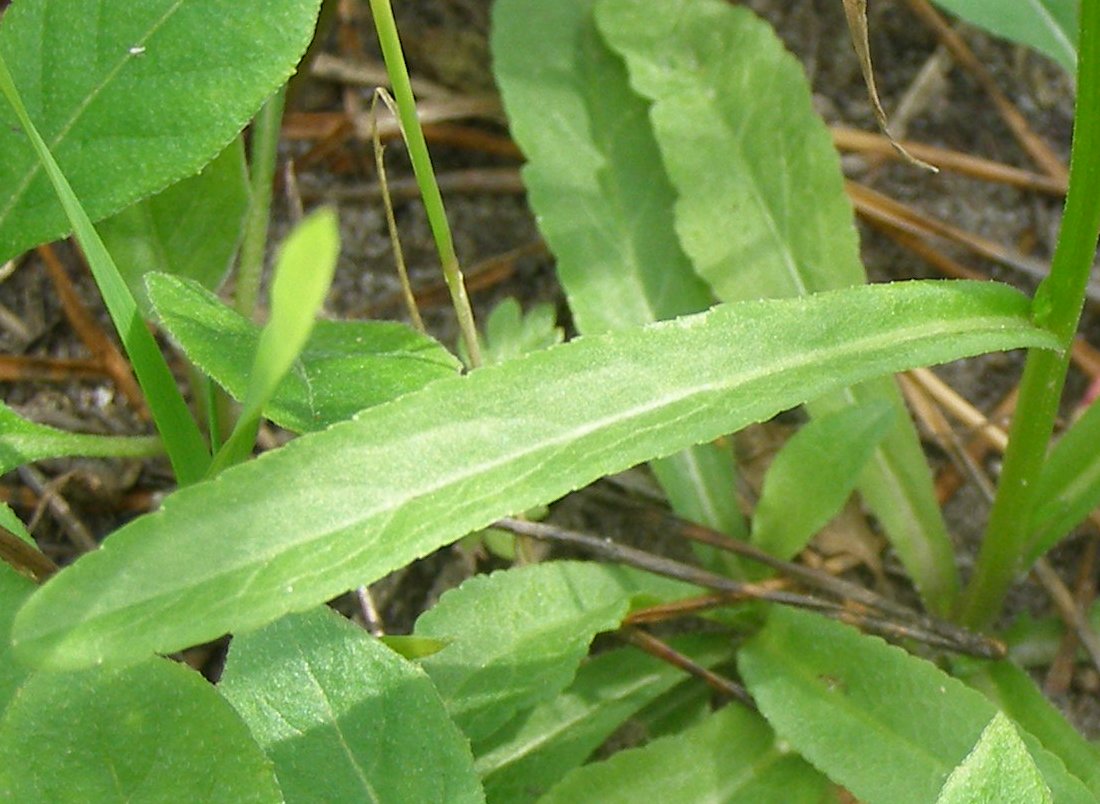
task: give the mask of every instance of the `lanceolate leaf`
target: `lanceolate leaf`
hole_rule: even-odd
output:
[[[647,120],[648,105],[631,90],[623,65],[598,36],[592,16],[593,0],[504,0],[495,4],[493,34],[494,71],[507,109],[512,133],[528,159],[522,175],[542,232],[556,257],[558,274],[579,331],[587,334],[640,325],[706,309],[713,303],[712,293],[694,272],[677,239],[672,212],[676,195],[660,164],[660,153]],[[737,536],[746,530],[736,502],[733,456],[713,445],[699,445],[654,465],[654,471],[678,513]]]
[[[811,613],[773,606],[766,626],[743,647],[738,656],[739,669],[752,695],[775,732],[823,772],[868,804],[915,804],[934,801],[951,771],[964,760],[997,710],[984,696],[929,663],[881,640]],[[1058,802],[1085,802],[1095,800],[1081,781],[1069,773],[1063,763],[1030,734],[1020,732],[1028,750]]]
[[[940,6],[961,18],[999,35],[1033,47],[1060,63],[1071,75],[1076,72],[1078,30],[1078,8],[1080,0],[1014,0],[1008,3],[1001,0],[933,0]]]
[[[8,63],[31,117],[93,220],[103,218],[197,171],[227,145],[271,93],[288,78],[311,37],[320,0],[288,0],[274,4],[260,0],[108,0],[96,4],[94,14],[83,0],[18,0],[5,12],[0,30],[0,53]],[[7,106],[0,107],[0,260],[69,232],[69,223],[28,142]]]
[[[318,321],[302,352],[264,409],[264,414],[279,425],[296,432],[310,432],[347,419],[360,410],[420,388],[434,380],[456,375],[461,364],[441,344],[401,323],[377,321],[322,321]],[[162,323],[189,358],[237,399],[244,399],[261,329],[193,282],[159,274],[148,277],[149,293]]]
[[[549,502],[602,476],[716,437],[836,388],[879,374],[1000,348],[1053,345],[1053,338],[1028,324],[1029,300],[1012,289],[990,283],[914,282],[862,287],[804,298],[723,305],[702,314],[634,330],[589,337],[450,379],[363,412],[353,420],[303,438],[170,497],[159,511],[133,521],[43,586],[18,616],[14,636],[27,657],[57,667],[137,660],[153,651],[169,652],[231,630],[258,626],[289,612],[303,610],[384,574],[507,514]]]
[[[596,21],[611,47],[625,58],[633,87],[652,102],[650,117],[667,171],[680,196],[675,208],[677,233],[696,269],[724,301],[800,295],[864,282],[852,212],[844,192],[838,158],[825,125],[813,110],[809,86],[798,62],[783,47],[770,27],[744,8],[718,0],[682,0],[655,4],[640,0],[598,0]],[[896,409],[895,423],[862,476],[859,491],[888,534],[929,608],[949,610],[958,591],[953,549],[935,498],[924,454],[898,389],[888,377],[865,386],[836,393],[810,406],[814,415],[872,401],[886,401]]]
[[[286,801],[345,802],[474,802],[484,800],[465,738],[447,716],[439,696],[424,672],[331,610],[325,607],[283,618],[261,630],[234,639],[219,689],[239,712],[274,765]]]

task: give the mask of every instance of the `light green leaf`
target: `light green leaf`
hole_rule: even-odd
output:
[[[91,14],[84,0],[18,0],[5,12],[0,30],[0,54],[9,65],[30,114],[93,221],[114,213],[198,171],[231,141],[268,96],[287,79],[312,36],[320,0],[287,0],[276,5],[260,0],[103,0]],[[0,260],[38,244],[57,239],[71,230],[66,217],[10,109],[0,107]]]
[[[582,664],[572,684],[560,694],[508,724],[485,744],[475,746],[476,768],[484,778],[488,800],[510,804],[534,801],[590,755],[631,715],[679,683],[703,686],[699,681],[686,678],[681,670],[632,648],[602,652]],[[706,668],[731,655],[728,637],[719,635],[689,637],[672,641],[673,646]]]
[[[1052,804],[1053,798],[1035,764],[1011,722],[1003,713],[998,712],[983,732],[976,746],[961,764],[952,771],[937,800],[937,804]]]
[[[19,518],[6,503],[0,502],[0,526],[6,529],[18,538],[30,545],[35,545],[34,541],[23,522]]]
[[[98,662],[132,662],[154,651],[167,652],[318,605],[343,591],[372,581],[507,514],[550,502],[603,476],[743,427],[828,391],[876,375],[999,348],[1056,345],[1050,334],[1030,326],[1028,298],[996,283],[914,282],[866,286],[804,298],[741,303],[637,330],[588,337],[433,384],[225,472],[217,480],[176,491],[157,511],[131,522],[41,587],[16,618],[15,637],[26,658],[56,667],[77,667]]]
[[[263,408],[270,400],[306,344],[332,280],[339,252],[338,218],[334,209],[326,207],[313,212],[296,225],[280,248],[276,261],[270,294],[270,318],[260,333],[239,417],[232,433],[214,459],[209,474],[213,475],[248,456],[254,444]]]
[[[900,804],[934,802],[950,772],[964,760],[997,710],[984,696],[932,665],[878,639],[812,613],[773,607],[766,627],[747,642],[738,655],[739,668],[752,696],[773,728],[811,763],[864,802]],[[1067,771],[1064,764],[1029,734],[1021,734],[1028,749],[1059,803],[1095,801],[1082,782]]]
[[[239,712],[272,762],[286,800],[297,802],[471,802],[484,800],[467,741],[447,716],[437,692],[422,671],[331,610],[325,607],[283,618],[261,630],[234,638],[219,689]]]
[[[162,450],[160,439],[156,437],[126,437],[71,433],[29,421],[21,417],[5,405],[0,402],[0,474],[30,463],[51,458],[76,456],[91,457],[143,458],[161,454]]]
[[[400,323],[376,321],[319,321],[294,364],[263,411],[275,423],[296,432],[315,431],[347,419],[360,410],[418,389],[435,380],[457,374],[460,362],[436,341]],[[195,283],[156,273],[148,277],[149,295],[165,328],[192,361],[238,399],[244,399],[261,329]]]
[[[810,540],[842,507],[853,489],[862,469],[891,425],[896,411],[891,405],[880,401],[858,406],[848,407],[813,420],[798,431],[779,451],[765,475],[760,497],[753,516],[752,542],[777,557],[786,560],[800,552]]]
[[[625,568],[585,562],[548,562],[474,577],[443,595],[438,604],[418,619],[414,634],[448,640],[446,648],[421,662],[443,698],[452,717],[472,741],[484,740],[521,710],[550,699],[570,683],[595,634],[618,627],[636,596],[660,594],[660,601],[691,594],[693,587]]]
[[[31,594],[36,585],[31,580],[17,572],[4,562],[0,562],[0,723],[7,708],[11,703],[15,693],[30,674],[30,670],[17,661],[12,652],[10,644],[11,627],[17,610]],[[24,534],[26,529],[8,528],[14,532]]]
[[[986,662],[967,662],[965,670],[960,675],[966,683],[982,692],[998,707],[1030,734],[1037,738],[1047,750],[1061,758],[1068,770],[1084,782],[1096,798],[1100,801],[1100,747],[1084,738],[1081,734],[1049,700],[1026,672],[1010,661]]]
[[[500,363],[527,353],[550,347],[563,341],[564,331],[556,325],[556,315],[553,305],[546,303],[538,303],[524,313],[515,297],[507,297],[495,306],[486,320],[484,336],[481,340],[483,362],[489,364]]]
[[[940,6],[967,21],[980,26],[998,35],[1030,46],[1042,52],[1062,65],[1072,76],[1076,71],[1078,28],[1078,7],[1080,0],[991,0],[933,0]]]
[[[1038,503],[1032,514],[1029,549],[1022,565],[1029,565],[1053,547],[1088,516],[1090,512],[1100,504],[1100,450],[1096,449],[1100,441],[1100,404],[1094,403],[1063,435],[1044,464],[1039,479]]]
[[[622,62],[600,41],[592,17],[593,0],[502,0],[494,4],[493,39],[494,70],[508,114],[511,131],[529,161],[522,172],[529,199],[547,243],[555,254],[558,274],[579,331],[586,335],[633,326],[707,309],[714,296],[694,272],[675,235],[672,212],[676,194],[660,166],[660,154],[646,119],[647,104],[630,89]],[[707,443],[654,464],[654,472],[679,514],[737,536],[745,536],[745,526],[736,502],[733,455]]]
[[[98,230],[145,317],[153,318],[144,283],[145,274],[155,271],[191,278],[210,290],[216,289],[228,272],[237,248],[241,226],[248,201],[247,170],[242,142],[239,136],[196,176],[182,180],[156,195],[138,203],[99,223]]]
[[[680,195],[675,207],[676,230],[696,269],[723,301],[801,295],[865,282],[852,211],[845,194],[839,160],[827,128],[813,109],[809,85],[797,60],[786,51],[770,27],[746,9],[718,0],[677,0],[655,5],[644,0],[599,0],[596,9],[597,25],[612,48],[625,58],[633,88],[652,101],[650,117],[668,175]],[[898,389],[888,377],[860,387],[839,391],[810,405],[814,416],[870,401],[887,401],[896,409],[896,422],[862,475],[859,488],[863,498],[882,524],[929,608],[949,611],[959,590],[952,545],[944,525],[923,451]]]
[[[642,800],[689,804],[703,801],[789,804],[822,802],[830,786],[829,781],[777,740],[761,717],[738,705],[732,703],[686,732],[654,741],[643,748],[620,752],[606,761],[576,769],[539,801],[548,804],[594,801],[609,804],[632,804]]]
[[[155,658],[122,670],[95,668],[72,674],[34,673],[24,680],[0,723],[0,800],[23,802],[128,802],[133,801],[282,802],[271,766],[236,713],[199,674],[175,662]]]

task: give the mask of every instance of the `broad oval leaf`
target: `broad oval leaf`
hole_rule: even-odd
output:
[[[683,733],[658,739],[642,748],[620,752],[604,762],[587,765],[570,773],[540,801],[546,804],[569,804],[584,801],[630,804],[646,799],[671,804],[694,804],[698,802],[750,802],[762,804],[817,804],[825,799],[831,786],[829,781],[787,747],[779,743],[765,721],[760,716],[734,703],[729,705]]]
[[[285,617],[261,630],[234,638],[219,689],[237,710],[274,764],[279,783],[287,801],[344,802],[475,802],[484,800],[466,739],[447,716],[439,696],[424,672],[327,607]]]
[[[456,375],[461,363],[437,341],[397,322],[321,321],[317,322],[306,345],[263,412],[276,423],[298,433],[321,430],[366,408],[418,389],[437,379]],[[260,338],[260,329],[194,282],[155,273],[147,278],[150,297],[165,328],[193,362],[239,400],[245,397],[251,368]]]
[[[774,606],[765,627],[745,644],[738,656],[738,666],[752,696],[775,731],[819,769],[867,804],[921,804],[935,800],[951,771],[964,760],[997,710],[986,698],[933,665],[879,639],[811,613]],[[1022,733],[1027,748],[1059,802],[1086,802],[1095,800],[1082,782],[1067,771],[1063,762],[1029,734]]]
[[[24,679],[0,723],[0,799],[24,802],[201,801],[242,802],[283,802],[271,765],[231,706],[196,671],[158,657],[125,669],[94,668],[74,673],[34,673]]]
[[[310,608],[348,589],[369,582],[504,515],[550,502],[605,475],[720,436],[839,387],[876,375],[995,349],[1029,346],[1056,347],[1054,337],[1030,325],[1028,298],[1000,284],[960,282],[912,282],[858,287],[805,298],[748,302],[634,330],[581,339],[460,377],[446,379],[225,472],[213,481],[183,489],[166,500],[161,510],[133,521],[46,583],[18,615],[13,637],[27,658],[56,667],[134,661],[154,651],[170,652],[232,630],[260,626],[286,613]]]
[[[266,99],[290,75],[310,40],[321,0],[284,0],[276,4],[258,0],[103,0],[91,11],[84,0],[17,0],[5,11],[0,29],[0,49],[33,120],[93,220],[101,219],[199,170],[228,144]],[[70,231],[67,218],[8,104],[1,104],[0,117],[0,260],[37,244],[59,238]]]
[[[972,0],[933,0],[936,4],[965,20],[980,26],[1000,36],[1025,44],[1042,52],[1059,63],[1072,75],[1076,72],[1078,32],[1078,9],[1080,0]]]

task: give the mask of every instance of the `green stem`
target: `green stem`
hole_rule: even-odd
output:
[[[1025,568],[1022,563],[1030,533],[1031,517],[1036,504],[1037,482],[1054,426],[1069,361],[1070,347],[1080,316],[1100,230],[1100,0],[1083,0],[1081,7],[1078,72],[1078,89],[1068,191],[1060,234],[1049,277],[1040,285],[1033,303],[1033,321],[1056,335],[1065,348],[1060,352],[1033,350],[1028,354],[998,490],[973,577],[964,597],[961,619],[975,628],[990,624],[998,614],[1009,586]]]
[[[250,201],[244,227],[234,301],[235,309],[245,317],[252,318],[256,308],[265,260],[277,151],[281,128],[286,90],[285,85],[270,97],[257,114],[252,127],[252,143],[250,165]]]
[[[389,0],[369,0],[399,114],[400,121],[416,179],[424,204],[462,335],[472,366],[477,367],[482,361],[473,316],[446,216],[443,203],[416,110],[415,102],[391,6]]]

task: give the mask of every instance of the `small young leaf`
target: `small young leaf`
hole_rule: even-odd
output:
[[[854,629],[812,613],[773,606],[766,627],[747,642],[738,655],[738,666],[750,692],[774,730],[817,767],[867,804],[915,804],[934,801],[952,769],[963,761],[997,710],[984,696],[927,662]],[[1082,782],[1067,771],[1064,764],[1029,734],[1022,734],[1026,747],[1059,802],[1085,802],[1095,800]]]
[[[24,679],[0,722],[0,800],[26,802],[188,801],[283,802],[270,764],[233,710],[196,671],[158,657],[123,670],[93,669],[67,674],[35,673]]]
[[[997,712],[983,732],[976,746],[961,764],[952,771],[937,799],[937,804],[973,804],[978,801],[992,804],[1052,804],[1053,798],[1039,771],[1011,722],[1003,713]]]
[[[819,804],[831,786],[827,779],[777,741],[763,718],[736,704],[730,704],[686,732],[657,740],[642,748],[623,751],[603,762],[587,765],[570,773],[541,800],[546,804],[569,804],[580,801],[632,804],[645,800],[689,804],[702,801],[789,804]]]
[[[284,0],[276,5],[263,0],[102,0],[91,14],[84,0],[21,0],[5,11],[0,29],[0,53],[12,68],[13,76],[33,120],[93,220],[101,219],[198,171],[234,138],[264,101],[291,74],[312,35],[321,0]],[[0,106],[0,261],[39,243],[55,240],[72,230],[27,140],[20,132],[10,109]]]
[[[99,223],[97,228],[146,319],[153,317],[144,280],[146,274],[156,271],[193,279],[207,289],[215,290],[228,271],[236,251],[248,199],[247,170],[242,142],[239,136],[198,175],[185,179]]]
[[[1033,47],[1056,61],[1072,75],[1076,72],[1078,29],[1078,0],[1016,0],[1012,3],[1001,0],[933,0],[936,4],[964,19],[1001,36]]]
[[[563,341],[564,331],[556,325],[556,314],[553,306],[546,303],[537,304],[524,314],[516,298],[507,297],[494,307],[485,322],[485,334],[482,340],[482,357],[485,364],[500,363],[527,353],[547,348]]]
[[[690,594],[692,587],[625,568],[586,562],[549,562],[474,577],[443,595],[437,605],[417,619],[415,634],[449,640],[447,647],[422,662],[443,698],[452,717],[473,742],[485,739],[522,709],[529,708],[554,696],[570,682],[596,633],[617,628],[628,611],[633,597],[658,593],[663,600]]]
[[[1053,336],[1030,325],[1028,298],[997,283],[913,282],[865,286],[803,298],[740,303],[637,330],[588,337],[436,383],[229,470],[211,482],[182,489],[166,499],[160,510],[132,521],[41,587],[18,615],[13,636],[26,659],[61,668],[105,662],[132,662],[155,651],[168,652],[317,605],[514,512],[545,504],[608,474],[719,436],[834,389],[872,376],[1000,348],[1056,346]]]
[[[367,801],[392,802],[475,802],[484,800],[467,741],[447,716],[437,692],[423,672],[326,606],[305,613],[285,617],[261,630],[236,637],[232,643],[219,690],[238,711],[274,764],[279,783],[287,801],[338,802]]]
[[[777,557],[786,560],[800,552],[814,535],[839,511],[855,486],[863,468],[892,424],[895,411],[889,403],[880,402],[846,408],[813,420],[801,428],[782,448],[767,471],[752,523],[752,542]]]
[[[71,433],[28,421],[0,402],[0,475],[24,465],[49,458],[79,456],[90,457],[143,458],[161,454],[163,450],[159,437],[126,437]]]
[[[294,365],[264,408],[264,415],[281,426],[298,433],[321,430],[364,409],[418,389],[435,380],[455,375],[462,364],[435,340],[397,322],[319,320]],[[193,282],[155,273],[147,278],[150,297],[165,328],[195,364],[221,384],[234,398],[244,399],[261,329]]]
[[[534,801],[560,780],[565,773],[577,767],[611,735],[631,715],[679,683],[702,685],[694,680],[686,680],[681,670],[630,647],[603,653],[584,661],[571,685],[559,695],[512,721],[485,743],[475,746],[476,769],[483,776],[488,801],[515,804]],[[671,641],[674,647],[706,668],[731,655],[728,636],[710,635],[683,638]]]

